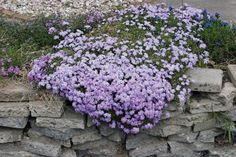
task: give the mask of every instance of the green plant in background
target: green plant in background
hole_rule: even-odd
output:
[[[236,63],[236,27],[234,24],[233,26],[228,24],[228,23],[221,20],[220,17],[219,13],[216,13],[215,16],[209,16],[209,15],[206,10],[203,12],[204,20],[203,22],[204,28],[200,35],[205,42],[209,51],[211,60],[219,64],[220,63]]]
[[[48,18],[40,17],[35,20],[27,23],[28,24],[24,24],[17,22],[0,20],[0,73],[4,76],[12,76],[12,74],[20,74],[13,72],[14,68],[18,68],[27,67],[32,61],[34,59],[40,56],[48,50],[51,50],[53,45],[57,43],[52,36],[48,34],[47,28],[45,24]]]
[[[216,121],[217,125],[221,127],[224,131],[224,138],[228,140],[229,143],[233,143],[233,137],[234,133],[235,125],[234,123],[226,113],[218,112],[213,112],[212,115],[213,117]]]

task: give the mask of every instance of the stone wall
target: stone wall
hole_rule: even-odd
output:
[[[217,119],[218,115],[227,115],[232,121],[236,121],[236,108],[234,100],[236,93],[236,66],[231,64],[228,68],[228,73],[221,70],[211,69],[195,69],[189,72],[192,82],[191,87],[193,91],[191,96],[187,104],[182,106],[178,105],[171,105],[167,109],[171,116],[163,117],[160,123],[154,128],[150,130],[144,130],[137,135],[126,135],[118,129],[111,129],[105,124],[98,127],[94,126],[89,117],[83,116],[78,113],[75,113],[70,105],[70,103],[44,90],[35,90],[25,84],[15,83],[10,82],[1,85],[0,92],[0,157],[38,157],[42,156],[51,157],[154,157],[236,157],[236,147],[230,144],[224,145],[220,145],[224,141],[223,137],[225,132],[225,123],[220,123]]]

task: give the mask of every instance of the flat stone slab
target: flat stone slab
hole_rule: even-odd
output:
[[[83,144],[87,142],[94,141],[102,139],[102,136],[99,134],[97,129],[95,128],[87,128],[89,129],[78,131],[74,136],[73,134],[72,141],[72,142],[74,145]]]
[[[87,152],[90,156],[107,157],[116,157],[120,148],[118,144],[114,142],[104,139],[95,141],[89,142],[87,142],[81,145],[73,145],[72,149],[77,150],[83,151],[87,151]]]
[[[15,142],[20,141],[22,139],[23,131],[23,130],[16,129],[0,128],[0,143],[4,143]]]
[[[80,113],[76,113],[72,108],[67,107],[62,117],[60,118],[50,118],[38,117],[36,120],[36,125],[39,127],[58,128],[65,128],[84,129],[85,127],[85,118]]]
[[[35,154],[42,155],[49,157],[58,157],[61,153],[61,145],[58,143],[48,138],[41,137],[39,138],[25,138],[25,139],[21,141],[21,145],[24,150]]]
[[[28,109],[29,103],[25,102],[0,102],[0,117],[27,117],[31,114],[30,113]]]
[[[64,101],[34,101],[29,103],[29,109],[31,113],[31,116],[34,117],[61,117],[64,111],[64,108],[63,108],[65,104],[64,105]]]
[[[31,129],[28,130],[27,135],[31,138],[36,138],[45,137],[49,137],[47,136],[46,136],[39,132],[31,128]],[[67,148],[71,147],[71,140],[69,139],[65,140],[57,139],[53,139],[54,141],[59,143],[61,145]]]
[[[220,92],[222,87],[223,71],[219,69],[213,69],[199,68],[195,68],[191,70],[188,73],[191,82],[190,87],[192,91],[207,92],[215,93]]]
[[[236,88],[236,64],[233,65],[228,65],[227,67],[227,71],[230,78],[230,79]]]
[[[196,123],[193,128],[194,133],[195,132],[208,130],[213,129],[217,126],[217,124],[216,120],[212,118],[212,119],[199,123]]]
[[[233,105],[234,99],[236,96],[236,89],[231,82],[226,82],[224,85],[224,86],[220,93],[208,93],[203,95],[199,98],[192,97],[189,102],[188,104],[189,106],[189,111],[194,114],[196,113],[213,112],[228,111],[232,109]]]
[[[158,124],[154,127],[155,128],[145,130],[144,132],[150,135],[154,136],[167,137],[171,135],[179,134],[180,133],[184,133],[190,131],[190,127],[183,126],[179,125],[165,124],[161,122]]]
[[[234,146],[219,146],[221,147],[217,147],[209,150],[210,154],[210,156],[208,157],[235,157],[236,155],[236,147]]]
[[[46,157],[44,156],[43,156],[35,154],[25,151],[23,151],[20,145],[11,143],[7,143],[5,144],[0,144],[0,157]]]
[[[143,157],[156,155],[159,156],[158,154],[165,153],[167,152],[167,142],[157,138],[153,137],[153,139],[151,142],[149,138],[148,141],[150,142],[145,142],[145,140],[142,142],[144,142],[143,145],[137,147],[133,150],[130,150],[129,152],[129,156],[132,157]]]
[[[63,150],[62,148],[62,152],[60,156],[61,157],[77,157],[76,152],[74,150],[66,148],[64,148]]]
[[[0,118],[0,126],[5,127],[13,128],[17,128],[21,129],[25,128],[26,125],[28,121],[28,118],[24,117],[2,117],[4,118]]]
[[[7,85],[2,88],[0,88],[0,102],[10,102],[8,101],[13,102],[24,101],[28,101],[30,97],[30,95],[34,92],[26,86],[25,86],[22,84],[11,82],[12,83],[7,83]]]

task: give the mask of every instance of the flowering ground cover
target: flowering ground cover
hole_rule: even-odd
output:
[[[186,71],[196,66],[205,66],[211,58],[217,63],[224,62],[230,56],[234,56],[233,52],[236,47],[235,39],[236,35],[235,27],[219,19],[219,14],[212,16],[205,10],[185,6],[178,8],[166,7],[162,5],[152,5],[146,4],[142,6],[133,6],[123,9],[118,9],[110,14],[104,14],[96,12],[86,16],[82,16],[73,21],[68,20],[50,19],[42,29],[44,35],[40,41],[37,35],[30,37],[32,43],[38,44],[38,50],[41,47],[49,47],[53,45],[53,50],[35,60],[32,65],[32,69],[28,75],[30,81],[34,82],[40,87],[46,88],[70,100],[76,112],[89,115],[95,124],[99,125],[102,121],[108,123],[110,127],[122,129],[126,133],[131,133],[136,134],[142,129],[148,129],[153,127],[158,123],[161,118],[163,112],[168,105],[183,105],[190,90],[188,89],[189,81],[186,75]],[[5,57],[0,65],[2,75],[6,76],[13,73],[18,74],[19,70],[16,63],[13,67],[3,63],[9,60]],[[2,54],[8,54],[6,49],[2,47]],[[45,33],[45,27],[48,31],[48,34]],[[222,32],[228,34],[223,36]],[[4,74],[5,70],[9,74]],[[12,56],[13,60],[17,57]],[[38,57],[38,54],[32,58]],[[49,41],[45,41],[47,37]]]

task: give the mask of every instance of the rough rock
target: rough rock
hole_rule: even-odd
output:
[[[203,122],[197,123],[194,125],[193,130],[195,132],[201,131],[208,130],[215,128],[217,125],[217,123],[215,119],[213,118],[209,120]]]
[[[115,129],[110,128],[107,124],[103,124],[99,126],[99,130],[101,134],[101,135],[106,136],[108,136],[114,133],[115,131]]]
[[[180,133],[184,133],[190,131],[190,128],[188,127],[183,126],[179,125],[171,125],[165,124],[160,122],[160,123],[153,128],[151,129],[145,130],[144,132],[150,135],[156,136],[167,137],[171,135],[179,134]]]
[[[130,150],[129,152],[129,156],[132,157],[143,157],[150,156],[163,153],[167,153],[167,142],[162,140],[155,140],[155,141],[153,140],[152,142],[143,144],[143,145],[137,147],[133,150]]]
[[[20,141],[22,139],[23,131],[23,130],[16,129],[0,128],[0,143],[4,143],[15,142]]]
[[[205,143],[214,143],[215,141],[215,137],[224,133],[222,130],[217,129],[213,129],[211,130],[201,131],[198,136],[197,139],[199,141]]]
[[[223,88],[222,91],[218,94],[205,94],[205,98],[203,97],[196,99],[198,98],[192,98],[189,104],[189,108],[191,113],[195,113],[212,112],[227,111],[231,109],[233,107],[233,103],[234,99],[236,96],[236,89],[233,85],[233,84],[228,82],[226,83],[225,83]]]
[[[76,152],[74,150],[66,148],[64,148],[63,150],[62,148],[62,152],[60,156],[61,157],[77,157]]]
[[[90,155],[92,156],[107,157],[113,157],[117,155],[119,148],[119,146],[114,142],[109,141],[105,139],[101,140],[95,141],[84,143],[86,144],[78,145],[74,145],[72,148],[76,150],[85,151]]]
[[[210,152],[210,157],[235,157],[236,155],[236,147],[234,146],[223,146],[221,147],[217,147],[209,150]]]
[[[30,130],[38,132],[43,135],[49,137],[54,138],[52,139],[65,140],[70,140],[68,139],[72,138],[73,135],[76,134],[77,130],[75,129],[65,129],[67,128],[63,129],[49,128],[34,127],[30,129]]]
[[[119,130],[117,131],[111,135],[109,136],[108,137],[109,140],[116,142],[121,142],[124,138],[125,136],[123,132]]]
[[[30,138],[34,138],[47,137],[41,133],[36,131],[33,129],[29,129],[29,132],[28,130],[27,134]],[[71,140],[69,139],[65,140],[61,139],[63,140],[59,139],[55,139],[53,140],[59,143],[59,144],[67,148],[71,147]]]
[[[60,118],[54,118],[38,117],[36,120],[36,125],[39,127],[59,128],[67,128],[84,129],[85,127],[85,118],[81,114],[77,113],[71,108],[66,108],[64,113],[62,117]]]
[[[62,101],[34,101],[29,103],[29,107],[31,114],[32,117],[61,117],[64,111],[63,106],[64,108],[64,102]]]
[[[72,139],[72,143],[75,145],[81,144],[92,141],[100,140],[102,137],[98,132],[96,129],[97,128],[90,128],[83,130],[79,131],[75,134],[73,135]]]
[[[189,75],[191,82],[190,87],[192,91],[209,92],[215,93],[220,92],[222,87],[223,71],[218,69],[213,69],[199,68],[195,68],[189,71]]]
[[[231,110],[227,112],[226,111],[226,115],[233,121],[236,121],[236,109],[235,105],[232,109],[231,107]]]
[[[174,125],[179,125],[188,127],[192,126],[197,123],[203,122],[212,118],[208,113],[191,114],[185,113],[186,114],[182,114],[173,118],[168,119],[164,121],[165,124]]]
[[[28,121],[28,118],[22,117],[2,117],[4,118],[0,118],[0,126],[4,127],[15,128],[25,128],[26,125]]]
[[[170,136],[169,135],[168,140],[173,141],[185,143],[191,143],[195,142],[199,134],[199,133],[188,132],[186,133],[182,133],[175,135]]]
[[[28,109],[29,104],[26,102],[0,102],[0,117],[28,117],[30,113]]]
[[[9,143],[5,144],[0,144],[0,156],[3,157],[43,157],[43,156],[35,154],[33,154],[29,152],[24,151],[17,145],[12,143]]]
[[[88,127],[90,127],[95,125],[92,121],[92,120],[88,115],[86,125]]]
[[[227,67],[227,71],[230,78],[235,87],[236,87],[236,65],[235,64],[233,65],[228,65]]]
[[[5,87],[1,88],[0,89],[0,102],[15,102],[28,101],[30,96],[33,92],[30,88],[22,84],[15,83],[13,82],[9,82],[11,83],[7,83]]]
[[[168,141],[168,146],[169,144],[171,153],[175,154],[178,157],[196,157],[199,155],[196,153],[190,148],[185,144],[180,143],[178,142]]]
[[[128,150],[135,149],[135,148],[143,146],[151,143],[155,143],[155,141],[159,141],[159,138],[148,135],[143,133],[140,133],[136,135],[128,135],[126,141],[126,149]],[[143,142],[140,142],[141,141]]]
[[[25,151],[27,151],[32,153],[46,156],[51,157],[58,157],[60,155],[61,151],[61,145],[56,142],[48,138],[41,137],[39,138],[28,138],[21,141],[21,145]]]

